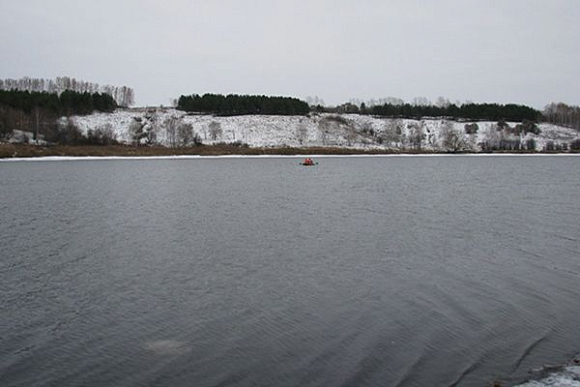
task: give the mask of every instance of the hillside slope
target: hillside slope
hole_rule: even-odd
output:
[[[357,149],[417,149],[438,151],[453,150],[481,151],[482,145],[513,146],[518,143],[523,149],[530,144],[530,139],[534,139],[536,150],[543,150],[550,141],[557,146],[567,146],[574,140],[579,138],[579,133],[575,130],[548,124],[539,124],[540,133],[518,133],[518,123],[509,123],[500,130],[497,122],[460,122],[441,119],[425,119],[421,120],[380,118],[365,115],[347,114],[312,114],[308,116],[264,116],[256,115],[221,117],[209,115],[192,115],[173,109],[120,109],[115,112],[72,117],[73,122],[86,134],[89,130],[106,129],[113,132],[118,141],[125,143],[146,143],[166,145],[187,145],[195,141],[208,145],[223,143],[239,143],[254,147],[345,147]]]

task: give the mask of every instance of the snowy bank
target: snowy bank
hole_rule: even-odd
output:
[[[507,127],[499,128],[497,122],[462,122],[437,118],[420,120],[384,118],[354,114],[312,114],[308,116],[270,116],[252,115],[223,117],[219,116],[190,114],[174,109],[159,108],[155,109],[120,109],[113,113],[98,113],[86,116],[76,116],[71,119],[85,135],[90,131],[106,129],[112,131],[117,140],[123,143],[145,143],[169,146],[188,145],[197,142],[205,145],[226,144],[243,144],[253,147],[344,147],[363,150],[381,150],[480,151],[483,144],[516,144],[524,149],[533,143],[536,150],[543,150],[549,142],[556,146],[565,148],[580,136],[576,130],[548,124],[539,124],[540,133],[518,132],[518,122],[507,123]]]

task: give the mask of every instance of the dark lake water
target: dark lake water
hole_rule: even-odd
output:
[[[499,378],[507,385],[523,382],[531,368],[563,362],[580,351],[580,157],[390,157],[382,158],[320,158],[317,167],[301,167],[295,158],[0,162],[0,386],[485,386]]]

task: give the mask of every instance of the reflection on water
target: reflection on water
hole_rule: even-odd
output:
[[[159,355],[182,355],[188,352],[189,350],[186,344],[183,342],[167,339],[169,340],[161,340],[149,341],[145,343],[144,348],[147,350]]]

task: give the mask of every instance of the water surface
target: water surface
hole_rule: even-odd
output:
[[[580,178],[579,157],[392,157],[384,158],[323,158],[317,167],[301,167],[295,158],[237,159],[0,162],[0,386],[483,386],[498,378],[514,384],[523,381],[532,367],[562,362],[580,350]]]

